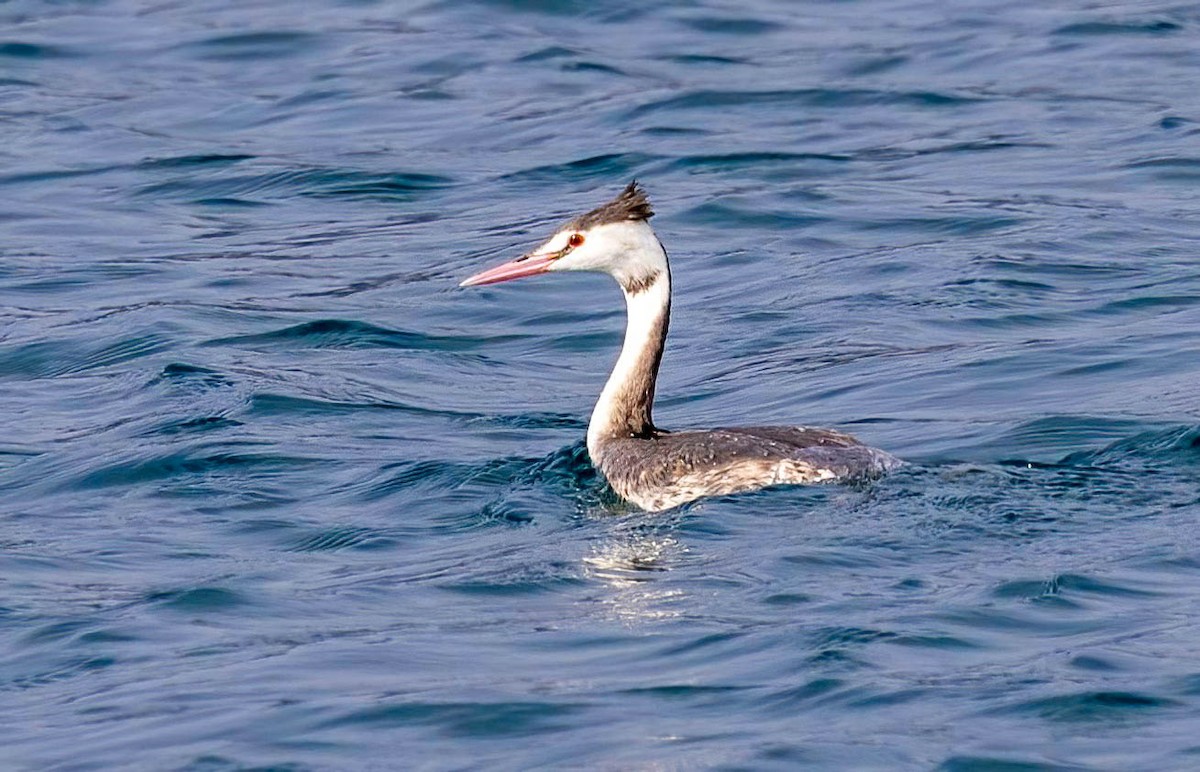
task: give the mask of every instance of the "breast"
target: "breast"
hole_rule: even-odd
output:
[[[851,436],[830,430],[802,427],[751,427],[697,432],[663,433],[644,438],[614,438],[602,444],[594,462],[618,494],[650,512],[668,509],[702,497],[743,492],[781,484],[807,484],[878,476],[900,464],[899,460],[882,451],[866,446]]]

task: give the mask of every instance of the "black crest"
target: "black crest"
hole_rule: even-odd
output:
[[[569,223],[568,227],[574,230],[586,230],[599,225],[628,221],[648,220],[654,213],[645,191],[634,179],[623,191],[612,200],[593,210],[577,217]]]

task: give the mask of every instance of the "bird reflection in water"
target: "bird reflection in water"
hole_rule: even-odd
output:
[[[585,576],[602,582],[611,592],[600,601],[613,617],[628,623],[634,623],[679,617],[683,611],[687,594],[676,586],[664,587],[665,573],[682,560],[689,550],[678,539],[659,528],[649,529],[625,526],[614,531],[612,535],[594,546],[591,554],[582,559]]]

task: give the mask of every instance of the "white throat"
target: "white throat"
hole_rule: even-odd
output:
[[[664,269],[642,283],[622,286],[627,305],[627,326],[623,345],[617,361],[592,413],[587,435],[587,446],[593,461],[598,461],[601,447],[605,440],[636,435],[640,432],[652,429],[651,410],[660,359],[669,321],[671,290],[670,274],[664,263]]]

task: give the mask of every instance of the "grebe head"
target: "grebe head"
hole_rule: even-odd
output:
[[[568,222],[543,244],[533,251],[515,260],[486,270],[463,281],[459,286],[473,286],[491,284],[552,271],[590,271],[607,273],[615,278],[626,290],[651,283],[668,269],[666,254],[647,221],[654,214],[644,190],[634,180],[613,200]]]

